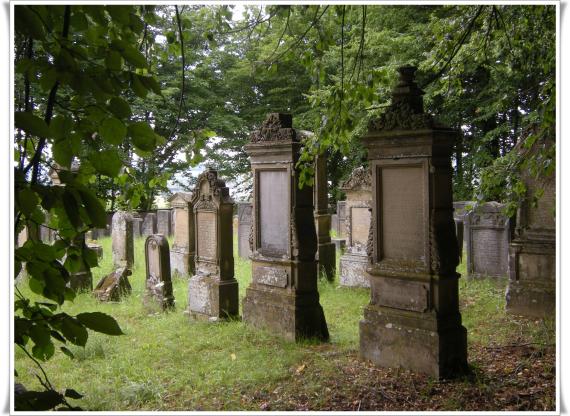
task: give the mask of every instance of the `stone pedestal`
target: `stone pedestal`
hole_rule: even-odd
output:
[[[346,216],[345,225],[347,242],[345,254],[340,259],[340,285],[347,286],[371,287],[366,269],[369,263],[372,248],[368,244],[371,228],[371,206],[372,202],[370,169],[361,167],[354,170],[351,175],[340,187],[346,194]]]
[[[479,205],[475,205],[473,210],[465,216],[464,231],[466,235],[466,267],[468,277],[490,277],[503,278],[507,276],[508,270],[508,253],[511,236],[511,221],[503,213],[505,205],[495,202],[489,202]]]
[[[527,195],[517,213],[517,226],[515,230],[515,237],[509,246],[509,282],[506,295],[506,309],[509,313],[534,317],[556,317],[556,221],[554,213],[556,204],[555,185],[555,176],[547,177],[538,182],[530,176],[530,172],[523,172],[522,177],[527,187]],[[543,195],[539,197],[536,193],[538,189],[543,189]],[[537,197],[536,203],[532,200]]]
[[[118,211],[113,215],[112,222],[112,245],[113,263],[115,268],[123,268],[132,269],[134,262],[134,249],[133,226],[133,219],[130,213],[123,211]]]
[[[195,235],[194,218],[192,200],[192,194],[185,192],[179,192],[170,197],[169,202],[172,209],[172,215],[174,220],[173,235],[173,245],[170,256],[171,260],[171,266],[173,273],[177,273],[182,276],[192,276],[195,272],[194,258],[195,254]]]
[[[188,311],[191,317],[198,319],[214,319],[234,317],[239,316],[238,283],[234,276],[232,218],[234,202],[229,195],[229,189],[225,186],[225,182],[219,179],[215,170],[209,168],[198,177],[195,190],[192,197],[194,216],[196,252],[195,261],[196,271],[194,276],[190,279],[188,287]]]
[[[153,312],[158,311],[162,311],[174,308],[174,299],[172,287],[169,253],[169,247],[167,239],[163,235],[157,234],[147,237],[145,244],[145,257],[146,269],[145,292],[143,303],[146,308]]]
[[[254,180],[253,225],[251,238],[252,280],[243,302],[243,320],[254,327],[266,329],[290,340],[297,340],[308,337],[326,340],[329,335],[317,288],[317,264],[315,260],[317,241],[313,211],[313,187],[305,185],[301,190],[298,184],[298,173],[295,167],[298,160],[301,145],[296,132],[292,127],[291,114],[269,114],[259,130],[252,133],[250,144],[245,147],[250,157]]]
[[[248,258],[251,254],[249,243],[249,237],[251,229],[252,223],[252,206],[251,202],[241,202],[237,204],[237,212],[238,224],[237,228],[238,238],[238,256],[242,258]]]
[[[371,285],[371,299],[364,311],[364,318],[360,323],[360,355],[381,366],[400,367],[438,377],[453,377],[467,370],[467,344],[466,331],[461,322],[458,300],[458,274],[455,270],[458,263],[458,250],[453,220],[451,151],[458,132],[437,125],[430,115],[423,113],[422,92],[413,81],[414,67],[404,67],[400,70],[400,81],[393,91],[392,104],[380,118],[371,120],[368,132],[361,140],[367,150],[372,177],[372,217],[373,231],[370,236],[372,251],[372,265],[367,268]]]

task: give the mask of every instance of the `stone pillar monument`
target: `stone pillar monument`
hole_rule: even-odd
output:
[[[517,222],[514,238],[509,247],[509,281],[506,297],[506,310],[510,313],[538,317],[556,317],[556,219],[555,215],[556,201],[556,183],[554,175],[538,180],[533,178],[530,172],[526,171],[521,176],[527,187],[527,195],[517,214]],[[542,190],[542,196],[537,195],[538,190]]]
[[[248,259],[251,254],[251,251],[249,245],[249,236],[251,227],[252,215],[252,206],[251,202],[241,202],[237,204],[238,230],[237,232],[238,236],[238,256],[242,258]]]
[[[169,198],[169,202],[172,209],[172,215],[174,219],[173,235],[173,246],[170,254],[172,271],[184,276],[192,276],[195,272],[194,260],[195,252],[195,232],[193,206],[191,201],[192,197],[192,193],[182,192],[178,192]]]
[[[370,168],[360,167],[353,171],[350,177],[339,187],[346,193],[346,235],[347,241],[345,254],[340,258],[340,284],[344,286],[371,287],[366,269],[368,267],[372,247],[368,244],[371,228],[371,214],[372,206],[371,179]]]
[[[304,337],[314,337],[325,340],[329,335],[317,288],[317,264],[315,260],[317,241],[313,209],[313,187],[306,185],[299,190],[298,173],[295,167],[298,160],[301,144],[296,132],[292,127],[292,118],[290,114],[273,113],[268,116],[259,130],[252,133],[250,143],[245,148],[250,157],[254,181],[252,234],[250,240],[252,247],[252,284],[248,287],[243,303],[243,320],[254,327],[265,328],[290,340],[298,340]]]
[[[458,251],[453,220],[451,151],[458,132],[436,124],[431,116],[423,112],[423,94],[414,81],[415,67],[399,67],[400,79],[392,94],[392,105],[377,119],[371,120],[368,132],[361,140],[367,150],[372,176],[372,211],[373,233],[371,233],[372,265],[367,268],[371,284],[371,300],[364,310],[364,318],[360,323],[360,355],[378,365],[388,367],[401,367],[436,377],[452,377],[467,370],[467,350],[466,329],[462,326],[458,303]]]
[[[209,168],[199,175],[192,199],[194,214],[196,250],[195,263],[196,271],[194,276],[190,279],[188,287],[188,313],[195,318],[222,318],[239,316],[238,283],[234,277],[233,236],[232,224],[234,203],[229,194],[229,190],[223,181],[219,179],[215,170]]]
[[[318,245],[317,254],[318,266],[319,272],[324,273],[328,281],[334,280],[336,267],[336,254],[335,245],[331,240],[330,232],[331,228],[331,216],[328,210],[328,192],[327,169],[327,159],[326,155],[320,155],[316,158],[315,165],[314,198],[314,215],[315,219]]]
[[[134,249],[133,226],[133,218],[130,213],[123,211],[118,211],[114,213],[112,220],[112,243],[113,263],[115,268],[126,268],[132,270],[134,263]]]

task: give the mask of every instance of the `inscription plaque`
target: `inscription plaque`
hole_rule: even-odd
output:
[[[376,285],[377,290],[373,293],[373,299],[377,304],[398,309],[415,311],[418,312],[423,312],[427,311],[429,306],[428,291],[426,284],[410,281],[379,279]]]
[[[503,237],[504,230],[484,229],[474,229],[471,234],[472,244],[473,267],[476,272],[485,275],[495,275],[498,273],[507,275],[507,260],[508,248]]]
[[[351,231],[352,245],[358,244],[362,245],[366,245],[368,238],[369,233],[370,225],[371,214],[369,209],[364,207],[352,207],[351,210]]]
[[[213,212],[197,212],[197,225],[198,231],[197,235],[198,237],[197,248],[198,256],[204,258],[210,258],[212,259],[216,257],[216,214]]]
[[[424,230],[424,211],[423,204],[425,200],[425,192],[423,182],[423,170],[420,166],[404,167],[385,167],[380,171],[381,195],[382,206],[380,210],[382,229],[382,257],[389,258],[424,259],[424,243],[427,237]]]
[[[162,279],[160,267],[160,262],[159,258],[160,254],[158,246],[154,240],[151,240],[147,246],[148,266],[148,273],[161,281]]]
[[[288,279],[288,275],[286,270],[269,267],[257,267],[255,277],[256,275],[256,280],[260,283],[271,286],[275,286],[283,288],[287,286]]]
[[[259,172],[259,190],[258,194],[260,199],[259,204],[260,216],[259,220],[261,243],[261,251],[265,254],[273,256],[281,256],[287,254],[289,230],[288,205],[285,199],[288,194],[288,176],[286,170],[265,170]]]

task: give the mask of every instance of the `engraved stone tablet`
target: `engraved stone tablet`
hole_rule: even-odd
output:
[[[425,283],[392,279],[378,279],[377,288],[373,295],[377,299],[373,299],[377,304],[394,308],[419,312],[423,312],[427,311],[429,305],[428,298],[428,288]]]
[[[353,245],[357,244],[366,245],[368,238],[369,233],[370,225],[371,214],[369,208],[352,207],[351,210],[351,236]]]
[[[485,229],[474,229],[471,236],[472,240],[472,252],[474,269],[478,274],[493,276],[499,274],[507,275],[507,246],[503,237],[503,230]]]
[[[216,214],[212,212],[197,212],[197,223],[196,225],[198,230],[197,237],[198,237],[197,244],[198,257],[208,258],[212,259],[216,257],[216,246],[217,242],[216,227]]]
[[[260,217],[261,251],[266,255],[279,257],[287,254],[289,230],[288,204],[286,199],[288,195],[288,181],[289,179],[285,170],[273,170],[269,171],[263,170],[259,172]]]
[[[288,277],[286,270],[276,268],[272,267],[257,267],[255,275],[258,283],[260,283],[271,286],[283,287],[287,287]]]
[[[382,257],[398,259],[424,259],[424,244],[426,237],[424,227],[424,211],[423,206],[425,198],[422,169],[421,167],[387,167],[382,169],[380,174],[382,207],[380,211],[382,228]]]

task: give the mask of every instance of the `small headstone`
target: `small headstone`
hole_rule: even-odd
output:
[[[366,269],[370,263],[369,256],[369,241],[371,229],[372,179],[369,168],[359,167],[353,171],[350,177],[340,187],[346,194],[345,208],[346,214],[345,226],[347,243],[345,253],[340,259],[340,284],[344,286],[370,287],[370,282]]]
[[[93,292],[94,296],[101,301],[119,301],[124,297],[130,295],[132,290],[128,278],[132,273],[128,268],[121,267],[100,280]]]
[[[146,240],[145,245],[146,273],[144,303],[145,307],[152,310],[166,310],[174,307],[174,299],[171,279],[169,246],[166,237],[159,234],[149,236]]]
[[[174,220],[173,235],[173,246],[171,252],[171,264],[172,272],[187,277],[192,276],[195,271],[195,240],[194,217],[192,202],[192,194],[185,192],[179,192],[169,197],[169,202],[172,209],[172,216]]]
[[[237,204],[238,232],[238,253],[239,257],[244,258],[248,258],[251,254],[249,243],[249,236],[251,228],[252,220],[252,207],[251,202],[241,202]]]
[[[149,236],[157,233],[157,223],[156,214],[152,212],[149,212],[145,214],[142,224],[141,230],[141,234],[144,238]]]
[[[476,206],[465,218],[464,229],[466,236],[466,269],[469,277],[506,277],[508,272],[508,253],[511,234],[511,221],[503,213],[504,205],[497,202],[490,202]]]
[[[191,317],[201,319],[218,319],[239,316],[238,283],[234,276],[233,245],[232,219],[234,203],[229,194],[229,189],[225,186],[225,182],[218,178],[217,171],[209,168],[198,176],[196,187],[192,199],[194,214],[196,250],[195,265],[197,273],[189,280],[188,291],[188,312]]]
[[[171,223],[171,215],[172,213],[170,209],[158,209],[157,212],[157,233],[162,235],[169,236],[172,234]]]
[[[132,216],[130,213],[123,211],[116,211],[112,220],[112,245],[113,263],[115,268],[125,267],[129,269],[132,269],[134,262],[134,250],[133,227],[133,221]]]

